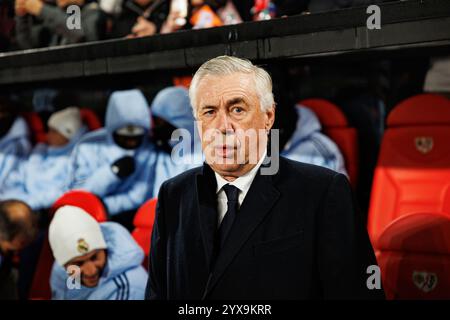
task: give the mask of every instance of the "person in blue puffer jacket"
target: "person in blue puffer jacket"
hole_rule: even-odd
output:
[[[133,212],[148,199],[153,196],[154,167],[156,160],[155,148],[149,138],[151,118],[150,109],[142,92],[138,90],[114,91],[109,99],[106,115],[105,127],[87,134],[76,146],[72,155],[69,189],[82,189],[94,193],[102,199],[110,215],[117,218],[122,212],[128,216],[123,223],[128,227],[133,218],[128,213]]]
[[[19,164],[28,156],[31,150],[31,144],[29,138],[29,129],[24,119],[16,114],[15,109],[11,101],[8,99],[0,97],[0,192],[4,189],[3,185],[10,173],[16,169]]]
[[[157,196],[160,187],[164,181],[194,167],[202,165],[204,159],[201,148],[201,144],[192,111],[188,94],[188,90],[182,87],[169,87],[160,91],[153,100],[151,107],[154,123],[152,139],[154,143],[157,147],[158,153],[155,169],[154,192],[154,196]],[[172,139],[172,133],[178,129],[180,139]]]
[[[55,260],[52,270],[50,280],[52,299],[57,300],[143,300],[148,276],[142,265],[144,258],[144,253],[125,228],[118,224],[113,222],[98,223],[90,214],[80,208],[72,206],[64,206],[57,210],[49,228],[49,241]]]
[[[309,109],[301,105],[297,105],[296,110],[298,117],[296,128],[289,141],[285,144],[284,148],[280,154],[292,160],[325,167],[346,175],[347,175],[345,167],[344,159],[337,145],[328,137],[321,133],[321,125],[316,115]]]
[[[67,185],[70,155],[75,145],[87,131],[87,127],[83,125],[79,109],[75,107],[70,107],[52,114],[48,121],[49,130],[46,143],[40,143],[34,147],[32,152],[28,159],[23,161],[14,172],[11,173],[4,185],[4,189],[0,194],[0,200],[15,198],[21,200],[28,204],[33,210],[37,210],[49,208],[64,192]]]

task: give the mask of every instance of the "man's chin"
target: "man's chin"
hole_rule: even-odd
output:
[[[233,173],[236,173],[240,171],[243,165],[234,163],[229,163],[215,162],[209,165],[213,168],[213,170],[222,175],[228,175],[233,176]]]
[[[87,280],[89,281],[84,280],[83,283],[84,286],[90,288],[96,287],[98,285],[99,281],[99,279],[95,280]]]

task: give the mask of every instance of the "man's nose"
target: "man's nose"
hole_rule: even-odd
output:
[[[87,261],[83,266],[83,271],[84,275],[90,277],[95,275],[97,271],[97,269],[94,263],[90,261]]]
[[[217,127],[220,131],[221,133],[225,134],[229,133],[234,132],[234,129],[233,124],[229,116],[226,112],[220,112],[219,115],[218,120],[219,122]]]

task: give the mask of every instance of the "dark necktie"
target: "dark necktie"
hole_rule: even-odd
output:
[[[219,248],[222,249],[230,231],[236,216],[238,209],[238,201],[239,189],[236,187],[229,184],[223,185],[223,189],[227,197],[227,210],[219,228],[219,234],[220,244]]]

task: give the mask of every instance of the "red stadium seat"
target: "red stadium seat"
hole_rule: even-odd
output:
[[[143,250],[147,258],[150,251],[151,243],[151,235],[153,227],[155,216],[156,210],[157,200],[158,199],[154,198],[149,200],[142,205],[137,212],[133,221],[135,228],[132,233],[133,237]],[[145,262],[144,262],[147,267],[146,260]]]
[[[173,85],[175,86],[179,86],[184,87],[188,90],[192,81],[193,77],[189,75],[190,76],[182,76],[174,77],[173,80]]]
[[[408,213],[419,212],[449,212],[450,175],[450,100],[440,96],[431,94],[422,94],[408,99],[400,103],[390,114],[387,121],[387,128],[382,142],[377,166],[375,170],[368,221],[368,229],[373,245],[377,248],[377,239],[388,225],[397,218]]]
[[[51,299],[51,291],[49,281],[54,260],[48,240],[48,235],[46,235],[35,273],[29,297],[34,300]],[[59,198],[54,204],[51,209],[51,216],[55,213],[57,209],[63,206],[68,205],[80,207],[90,214],[99,222],[103,222],[107,221],[107,213],[100,199],[99,199],[93,194],[85,191],[77,190],[68,192]]]
[[[377,259],[381,270],[383,286],[387,299],[450,299],[450,242],[450,218],[448,214],[426,213],[415,213],[401,216],[388,225],[381,234],[378,242]]]
[[[47,138],[44,125],[41,119],[37,113],[33,112],[24,112],[20,114],[25,120],[31,132],[31,138],[33,143],[45,143],[47,140]]]
[[[53,204],[52,209],[53,213],[59,208],[65,205],[69,205],[79,207],[86,211],[91,215],[99,222],[104,222],[108,220],[107,212],[101,200],[95,195],[89,192],[81,190],[73,190],[66,193],[62,196]]]
[[[90,131],[92,131],[98,129],[102,127],[102,125],[100,121],[96,115],[92,110],[85,108],[81,108],[80,111],[81,116],[82,120],[88,127]]]
[[[359,157],[358,154],[359,150],[357,133],[356,129],[350,126],[345,116],[338,106],[324,99],[307,99],[299,102],[300,105],[310,108],[317,116],[322,125],[324,134],[326,135],[336,143],[343,155],[347,172],[349,176],[350,181],[354,187],[356,186],[358,177],[358,161]]]

